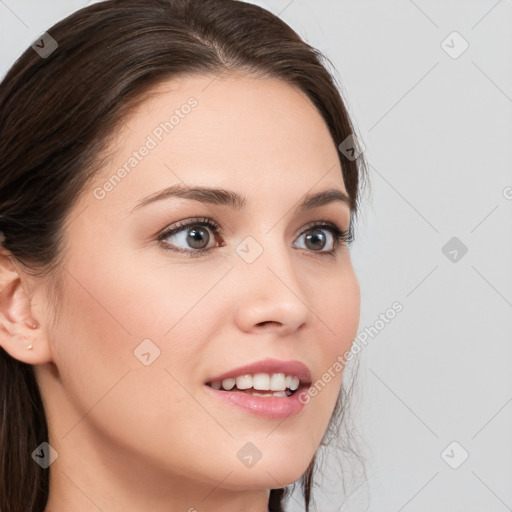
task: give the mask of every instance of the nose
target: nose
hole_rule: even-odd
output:
[[[237,290],[234,297],[237,303],[236,320],[240,329],[245,332],[257,332],[263,330],[275,329],[282,337],[299,329],[309,322],[311,313],[305,288],[306,283],[297,274],[297,270],[294,266],[291,251],[283,242],[268,238],[266,243],[261,245],[263,252],[251,263],[241,257],[236,266]]]

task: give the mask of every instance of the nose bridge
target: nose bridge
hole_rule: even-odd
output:
[[[269,234],[262,233],[255,236],[248,236],[237,246],[237,252],[240,260],[236,266],[239,273],[241,282],[245,288],[239,295],[240,301],[238,309],[241,323],[248,329],[254,325],[265,322],[276,322],[291,329],[297,328],[306,321],[309,310],[307,303],[307,298],[304,293],[291,257],[291,248],[286,245],[277,231]]]

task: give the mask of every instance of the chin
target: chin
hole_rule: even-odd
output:
[[[299,480],[305,471],[298,471],[291,468],[284,472],[278,471],[274,468],[260,470],[256,472],[249,471],[244,474],[241,472],[234,473],[223,483],[223,487],[230,490],[246,490],[273,489],[287,486]]]
[[[237,467],[232,473],[226,480],[222,486],[233,490],[252,489],[267,489],[283,487],[294,483],[302,477],[311,461],[312,457],[309,459],[282,456],[273,458],[265,461],[261,459],[251,467]]]

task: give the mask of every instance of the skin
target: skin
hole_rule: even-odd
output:
[[[274,79],[232,75],[214,81],[212,76],[185,77],[162,84],[124,121],[101,172],[78,200],[67,220],[62,292],[56,307],[48,305],[49,283],[30,276],[4,252],[2,257],[1,346],[13,357],[34,365],[49,422],[50,443],[59,455],[51,467],[50,497],[46,512],[132,511],[266,512],[270,489],[289,484],[301,477],[315,453],[328,424],[341,386],[341,371],[297,415],[278,420],[260,417],[216,400],[205,392],[204,381],[220,372],[267,357],[301,361],[310,368],[314,382],[351,346],[359,323],[359,288],[346,245],[339,245],[334,256],[320,252],[334,248],[330,231],[322,228],[326,238],[325,248],[309,249],[306,244],[303,226],[324,219],[348,230],[351,215],[347,204],[337,201],[295,216],[293,209],[305,194],[334,188],[346,193],[337,150],[323,119],[306,96],[288,84]],[[209,230],[211,251],[194,259],[167,250],[156,241],[158,233],[174,223],[199,217],[212,218],[224,231],[219,237]],[[129,174],[100,200],[93,193],[140,147],[158,124],[193,96],[199,103]],[[245,196],[248,204],[241,210],[174,197],[130,211],[145,197],[180,182],[226,188]],[[134,349],[147,337],[160,349],[160,356],[146,367],[134,355]],[[250,235],[264,251],[249,265],[234,249]],[[236,453],[249,441],[262,453],[262,458],[250,469],[240,462]],[[186,243],[187,228],[166,241],[186,250],[197,250]]]

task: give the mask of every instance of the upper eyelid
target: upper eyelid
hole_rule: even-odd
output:
[[[204,217],[200,218],[192,218],[188,220],[179,221],[167,227],[157,235],[157,240],[161,241],[170,236],[185,230],[190,227],[198,225],[205,225],[217,233],[223,236],[223,230],[219,223],[209,218]],[[347,229],[344,228],[337,222],[330,221],[326,219],[319,219],[305,224],[295,236],[301,236],[310,229],[318,226],[322,228],[330,230],[332,235],[337,239],[335,230],[339,230],[345,237],[347,242],[351,241],[350,227]],[[191,249],[183,251],[196,252],[207,251],[211,249],[199,249],[195,251]]]
[[[217,230],[220,234],[224,231],[221,225],[212,219],[208,218],[191,218],[190,220],[178,221],[172,225],[169,225],[160,232],[158,236],[169,236],[169,233],[178,232],[191,226],[198,225],[206,225],[211,228]],[[299,234],[303,232],[303,230],[323,224],[327,227],[331,226],[336,227],[342,231],[348,231],[350,230],[345,228],[338,222],[325,219],[317,219],[319,220],[311,221],[300,228]]]
[[[170,225],[165,228],[159,233],[158,238],[168,236],[172,233],[179,232],[192,226],[201,225],[206,225],[210,228],[215,230],[220,233],[224,232],[223,231],[222,227],[217,223],[211,219],[202,218],[193,219],[184,221],[179,221],[173,225]]]

